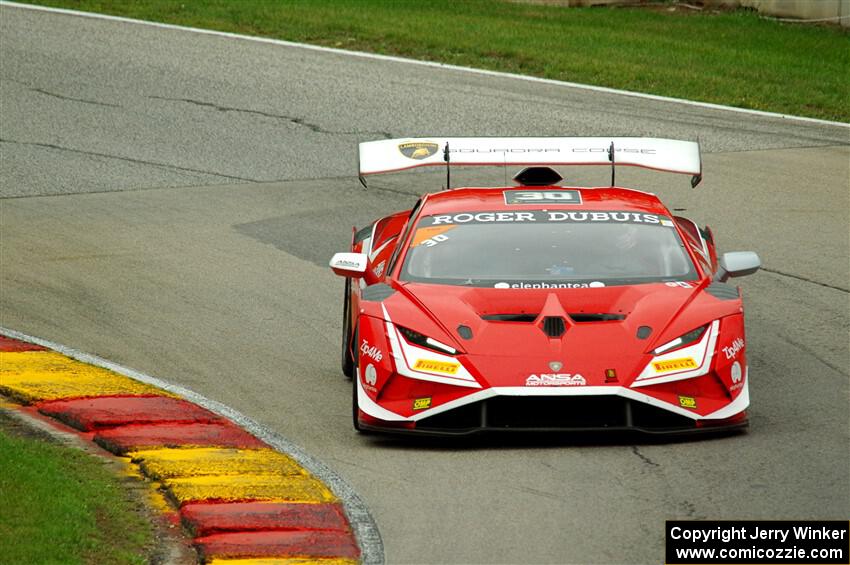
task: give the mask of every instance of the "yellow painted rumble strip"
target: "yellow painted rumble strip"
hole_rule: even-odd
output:
[[[359,562],[355,560],[340,558],[261,558],[233,559],[215,558],[207,562],[209,565],[357,565]]]
[[[215,475],[272,475],[285,476],[306,474],[305,470],[290,457],[270,449],[253,449],[219,448],[166,448],[133,452],[129,454],[132,460],[140,465],[142,472],[154,480]]]
[[[207,500],[235,501],[240,500],[255,500],[316,503],[327,502],[335,502],[336,498],[324,484],[312,477],[304,475],[287,476],[271,475],[228,475],[226,476],[207,476],[184,478],[166,479],[161,482],[177,504]]]
[[[164,493],[159,490],[159,484],[147,481],[148,488],[144,489],[145,498],[150,507],[162,514],[168,514],[175,513],[175,509],[172,504],[168,501]],[[145,478],[138,466],[133,464],[129,458],[124,456],[116,456],[116,459],[120,459],[124,464],[122,472],[118,474],[128,477],[132,477],[136,479],[141,483],[145,483]]]
[[[79,362],[53,351],[28,351],[26,352],[0,352],[0,393],[26,404],[42,401],[76,397],[155,394],[167,396],[175,396],[167,392],[102,368]]]

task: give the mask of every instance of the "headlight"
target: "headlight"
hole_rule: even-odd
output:
[[[409,343],[431,350],[454,355],[459,352],[454,348],[413,330],[400,326],[396,326],[399,331]]]
[[[665,383],[703,376],[709,372],[714,354],[717,337],[719,334],[720,320],[715,320],[710,323],[690,331],[673,340],[658,347],[652,352],[653,356],[635,379],[631,386],[638,387]]]
[[[695,343],[701,339],[708,326],[709,325],[705,325],[688,332],[679,337],[656,348],[653,352],[654,355],[659,355],[666,352]]]

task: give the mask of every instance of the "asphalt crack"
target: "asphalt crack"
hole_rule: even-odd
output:
[[[818,361],[840,374],[846,376],[850,376],[846,368],[840,367],[830,362],[825,359],[811,348],[791,338],[787,335],[781,333],[777,333],[776,336],[787,343],[799,349],[805,353],[813,357]]]
[[[202,107],[211,108],[221,112],[230,112],[254,115],[286,121],[291,124],[307,128],[314,133],[336,135],[363,135],[372,134],[379,135],[386,139],[391,139],[394,135],[385,131],[359,131],[355,130],[351,131],[331,130],[314,123],[310,122],[303,118],[251,109],[224,106],[210,102],[203,101],[186,98],[177,98],[157,96],[149,96],[148,98],[152,99],[186,103]]]
[[[399,189],[394,189],[385,187],[373,186],[369,185],[369,186],[363,188],[364,191],[374,191],[390,193],[395,194],[417,198],[421,196],[422,192],[410,192]]]
[[[653,467],[660,467],[660,464],[659,464],[640,452],[638,446],[634,445],[632,447],[632,452],[638,457],[646,464]]]
[[[90,100],[71,97],[58,94],[38,88],[28,88],[28,90],[59,99],[69,101],[100,106],[109,107],[120,108],[120,105]]]
[[[840,291],[846,293],[850,293],[850,289],[836,286],[818,281],[805,277],[772,269],[761,267],[761,270],[770,273],[799,280]]]
[[[682,501],[681,506],[684,510],[688,519],[692,520],[696,518],[696,506],[690,501]]]
[[[169,164],[126,157],[90,151],[75,149],[52,144],[33,142],[27,142],[0,138],[0,143],[8,143],[27,146],[39,147],[86,155],[118,160],[139,164],[151,166],[219,177],[248,182],[257,183],[262,181],[254,179],[225,174]]]

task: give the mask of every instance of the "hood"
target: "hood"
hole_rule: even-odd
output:
[[[448,335],[466,355],[466,360],[474,366],[476,377],[492,386],[522,386],[531,374],[552,373],[582,375],[587,384],[622,384],[630,382],[647,363],[651,349],[717,317],[718,300],[701,291],[705,283],[661,283],[593,288],[553,289],[502,289],[409,283],[402,286],[402,293]],[[614,369],[619,381],[605,380],[606,371]]]

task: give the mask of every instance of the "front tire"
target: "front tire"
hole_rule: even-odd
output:
[[[342,341],[341,364],[342,372],[346,377],[351,378],[354,374],[354,360],[351,353],[351,346],[352,342],[351,337],[352,326],[351,321],[351,279],[346,278],[345,283],[345,291],[344,296]]]
[[[359,354],[358,359],[352,361],[353,372],[352,385],[352,413],[353,427],[358,433],[362,433],[362,432],[359,422],[359,412],[358,391],[360,375],[359,374],[359,367],[357,367],[355,361],[359,361]],[[355,342],[360,331],[355,330]]]
[[[352,421],[354,429],[359,433],[363,433],[362,432],[359,421],[359,414],[358,391],[358,383],[357,379],[360,377],[355,377],[352,381]]]

